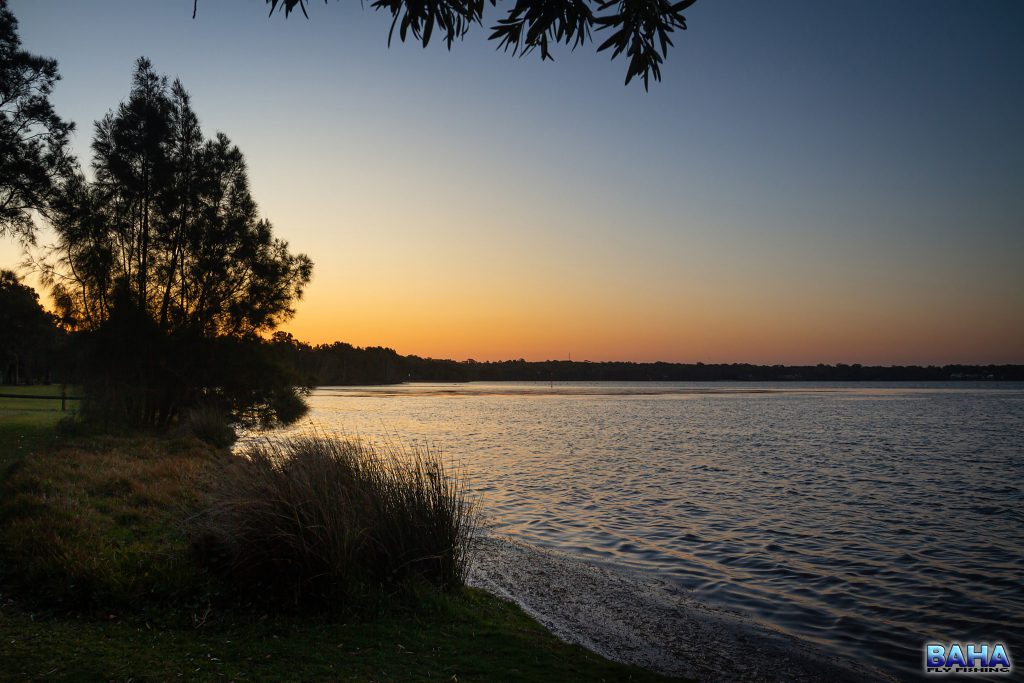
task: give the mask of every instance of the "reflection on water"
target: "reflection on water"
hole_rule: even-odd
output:
[[[1024,642],[1014,639],[1024,619],[1024,384],[893,385],[673,383],[477,383],[456,385],[420,384],[373,388],[323,388],[313,393],[310,418],[298,427],[410,443],[431,442],[465,467],[495,530],[621,568],[646,573],[694,590],[700,598],[737,607],[774,626],[913,678],[919,670],[925,640],[1010,639],[1011,657],[1024,658]]]

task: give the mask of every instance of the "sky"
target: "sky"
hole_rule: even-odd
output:
[[[554,63],[503,54],[478,26],[449,52],[442,43],[386,45],[390,18],[352,2],[310,2],[310,18],[274,16],[257,0],[200,0],[194,21],[191,0],[10,0],[26,50],[57,58],[63,78],[52,98],[58,113],[78,125],[73,148],[87,162],[93,123],[127,97],[134,60],[147,55],[158,72],[183,80],[207,134],[224,131],[246,154],[254,198],[279,235],[315,262],[313,280],[286,329],[302,340],[388,346],[404,354],[457,359],[554,359],[701,362],[919,364],[1024,362],[1024,4],[1016,0],[867,0],[860,2],[700,0],[686,12],[689,29],[677,35],[658,84],[623,86],[626,64],[587,47],[556,50]],[[0,240],[0,268],[23,260],[17,245]],[[505,0],[484,18],[493,25]]]

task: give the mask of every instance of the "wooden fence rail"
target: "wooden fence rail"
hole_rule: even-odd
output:
[[[39,400],[60,400],[62,412],[66,411],[66,402],[69,400],[76,400],[80,401],[85,399],[85,397],[77,396],[68,396],[63,389],[60,395],[38,395],[16,394],[0,393],[0,398],[22,399]]]

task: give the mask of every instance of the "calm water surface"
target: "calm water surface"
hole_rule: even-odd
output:
[[[494,531],[689,588],[701,599],[734,607],[778,628],[914,678],[920,670],[922,644],[928,640],[1009,640],[1011,658],[1024,664],[1024,383],[930,385],[669,383],[474,383],[319,389],[312,394],[310,418],[297,428],[434,445],[465,467]]]

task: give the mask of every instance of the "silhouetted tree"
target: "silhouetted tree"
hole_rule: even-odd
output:
[[[58,309],[70,326],[91,334],[97,372],[90,403],[116,406],[116,412],[132,422],[161,425],[173,419],[185,405],[213,401],[236,415],[259,413],[265,418],[281,417],[282,396],[295,397],[291,380],[274,365],[271,355],[239,350],[244,343],[256,348],[264,343],[258,337],[291,316],[313,269],[308,256],[291,254],[286,243],[273,237],[271,224],[260,217],[250,192],[243,154],[223,133],[205,142],[185,88],[156,74],[147,58],[138,59],[128,99],[96,124],[93,143],[95,180],[90,183],[80,174],[68,181],[52,212],[57,239],[44,262],[44,274]],[[222,350],[231,347],[257,364],[246,367],[226,362]],[[252,376],[252,381],[227,376],[227,368]]]
[[[20,282],[15,273],[3,269],[0,273],[0,383],[12,383],[40,381],[46,379],[50,368],[51,356],[57,340],[58,332],[54,317],[43,309],[34,290]]]
[[[66,147],[73,124],[62,121],[55,113],[49,97],[59,76],[55,60],[33,55],[23,50],[17,32],[17,21],[8,8],[7,0],[0,0],[0,236],[12,235],[31,242],[35,234],[32,211],[46,212],[61,177],[73,168],[74,161]]]
[[[629,58],[625,83],[639,75],[647,89],[651,76],[658,82],[661,78],[661,65],[673,43],[670,36],[676,29],[685,30],[687,26],[683,12],[697,0],[536,0],[515,0],[505,15],[492,26],[489,39],[498,41],[498,48],[523,56],[538,49],[542,60],[553,59],[550,51],[551,45],[564,44],[573,49],[590,41],[592,30],[608,30],[607,36],[596,51],[612,50],[612,59],[623,53]],[[392,17],[389,44],[397,27],[399,38],[404,42],[410,34],[426,47],[437,29],[450,49],[455,39],[464,37],[473,25],[482,25],[486,5],[496,6],[498,0],[372,0],[370,7],[390,13]],[[298,7],[307,18],[307,0],[266,0],[272,13],[281,8],[287,16]],[[193,16],[199,3],[195,0]]]

